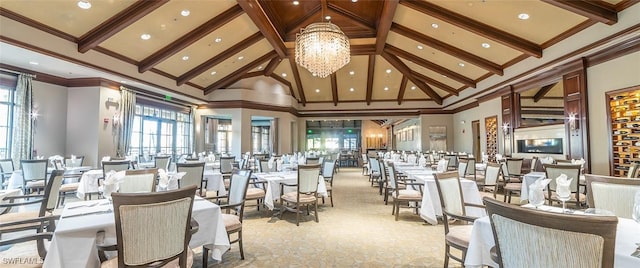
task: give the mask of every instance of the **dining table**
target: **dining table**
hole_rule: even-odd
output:
[[[22,170],[14,170],[11,175],[6,189],[15,189],[23,187],[23,174]],[[64,176],[76,175],[80,176],[82,173],[87,171],[92,168],[89,166],[80,166],[76,167],[64,167]],[[48,177],[55,168],[47,168]]]
[[[96,246],[97,232],[104,231],[106,241],[115,241],[116,234],[113,207],[107,199],[67,203],[62,212],[51,241],[44,263],[44,268],[73,267],[95,268],[100,267],[100,263]],[[212,258],[220,260],[223,254],[230,248],[230,244],[222,217],[222,211],[218,205],[196,196],[194,200],[191,217],[199,223],[199,229],[191,238],[189,245],[192,249],[205,245],[212,245]],[[148,228],[154,228],[151,224]]]
[[[254,173],[253,172],[253,176],[259,181],[266,182],[264,204],[269,210],[274,210],[275,206],[275,201],[279,200],[282,193],[281,190],[281,184],[293,184],[297,183],[298,175],[297,171],[284,171],[280,172]],[[317,190],[318,194],[324,197],[328,197],[325,180],[322,176],[319,176],[318,181],[318,188]],[[295,191],[294,187],[285,187],[285,191]]]
[[[495,246],[495,242],[489,216],[485,216],[474,221],[465,260],[465,267],[481,267],[485,266],[496,267],[500,267],[491,258],[490,250]],[[616,232],[614,267],[627,268],[640,267],[640,257],[630,256],[639,246],[635,243],[640,243],[640,223],[630,219],[619,217]],[[537,208],[539,209],[561,213],[562,208],[548,206],[544,205]],[[534,209],[532,205],[524,205],[523,207]],[[572,211],[576,214],[586,214],[580,211]],[[592,215],[594,218],[598,215]]]
[[[528,200],[528,194],[530,185],[534,183],[536,181],[540,179],[545,179],[546,177],[546,173],[544,172],[531,172],[524,175],[523,176],[523,180],[521,186],[520,198],[521,202]],[[584,175],[580,175],[579,182],[580,192],[584,193],[585,191],[585,182],[586,180]]]

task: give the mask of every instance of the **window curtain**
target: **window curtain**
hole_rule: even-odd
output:
[[[117,148],[117,156],[121,157],[126,156],[130,149],[131,139],[133,129],[134,119],[135,115],[136,99],[136,93],[124,87],[121,87],[120,90],[121,97],[120,106],[120,122],[118,131]]]
[[[31,159],[32,155],[33,130],[32,111],[32,99],[33,95],[32,88],[32,82],[33,76],[28,74],[19,74],[14,98],[15,104],[13,114],[13,123],[11,149],[11,156],[14,162],[14,166],[19,167],[20,160],[27,159]]]

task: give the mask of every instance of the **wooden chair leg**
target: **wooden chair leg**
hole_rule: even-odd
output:
[[[241,229],[238,233],[238,239],[239,247],[241,258],[241,260],[245,260],[243,248],[242,235],[242,231]],[[205,266],[204,266],[202,267],[207,267]]]
[[[449,257],[449,253],[450,249],[449,245],[445,245],[445,253],[444,264],[444,268],[448,268]]]
[[[202,267],[206,268],[208,265],[208,261],[209,249],[205,246],[203,246],[202,261]]]
[[[319,222],[318,214],[318,210],[317,209],[318,205],[316,201],[315,206],[315,212],[314,210],[315,218],[316,222]]]

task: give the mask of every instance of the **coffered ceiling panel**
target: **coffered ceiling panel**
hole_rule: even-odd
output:
[[[453,88],[457,89],[464,86],[464,84],[454,80],[447,76],[436,72],[418,65],[412,62],[407,60],[403,60],[404,63],[415,72],[419,74],[427,77],[431,79]],[[425,82],[433,87],[437,86],[429,82]]]
[[[218,0],[216,1],[170,1],[128,27],[104,42],[100,46],[107,49],[135,60],[139,61],[157,51],[223,12],[235,5],[235,1],[227,0]],[[151,35],[147,41],[141,38],[143,34]],[[190,15],[186,16],[180,14],[185,10],[188,10]]]
[[[376,56],[376,64],[374,72],[372,95],[372,100],[392,100],[397,99],[399,88],[403,75],[381,56]]]
[[[349,64],[341,69],[336,73],[338,94],[338,101],[352,101],[366,99],[367,81],[367,68],[368,56],[353,56]]]
[[[291,84],[294,95],[298,100],[299,98],[299,90],[292,71],[291,66],[289,59],[283,59],[278,65],[275,69],[273,73],[275,75],[281,77],[286,80]]]
[[[412,82],[408,81],[406,86],[405,89],[404,100],[422,100],[429,99],[429,96],[427,95],[414,84]]]
[[[312,75],[309,71],[302,67],[298,65],[298,70],[303,86],[305,97],[308,102],[332,101],[333,99],[332,94],[331,79],[330,77],[322,78],[316,77]]]

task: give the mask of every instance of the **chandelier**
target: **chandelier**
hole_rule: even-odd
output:
[[[342,32],[338,26],[329,22],[313,23],[304,28],[296,35],[295,48],[295,62],[310,71],[312,75],[324,78],[335,72],[350,62],[350,45],[348,37]]]

